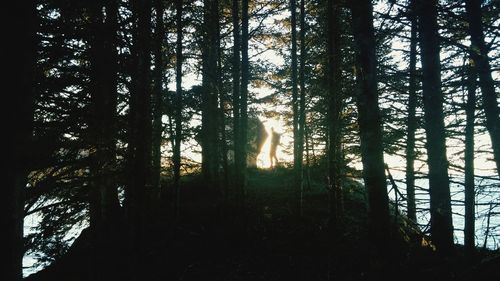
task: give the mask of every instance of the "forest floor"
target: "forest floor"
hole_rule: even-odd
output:
[[[199,178],[190,178],[183,183],[181,216],[176,223],[172,223],[170,208],[163,208],[164,204],[150,204],[145,217],[140,253],[132,262],[126,246],[126,234],[117,232],[115,254],[108,262],[114,280],[129,280],[131,276],[138,276],[137,280],[205,280],[209,281],[226,280],[375,280],[500,280],[500,252],[481,251],[474,260],[464,258],[462,249],[458,247],[454,255],[446,257],[437,256],[431,248],[421,246],[422,234],[412,229],[402,220],[395,229],[399,233],[391,246],[391,259],[380,260],[370,251],[371,245],[366,226],[366,205],[362,186],[355,182],[348,183],[344,188],[345,208],[345,218],[339,231],[332,233],[328,229],[328,194],[321,183],[313,181],[304,191],[303,216],[299,218],[292,213],[294,199],[291,170],[283,169],[274,170],[250,170],[246,202],[246,220],[242,221],[235,210],[221,204]],[[89,280],[92,258],[90,252],[88,231],[83,231],[66,256],[45,269],[28,277],[31,281],[54,280]]]

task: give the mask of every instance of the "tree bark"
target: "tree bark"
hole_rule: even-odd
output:
[[[469,30],[471,43],[470,52],[471,57],[476,67],[479,78],[479,86],[480,86],[483,98],[483,107],[486,118],[486,127],[490,135],[493,151],[494,159],[499,177],[500,177],[500,121],[498,103],[498,93],[495,92],[495,84],[491,74],[491,68],[488,56],[488,49],[485,43],[482,21],[481,8],[481,0],[466,0],[466,11],[469,23]]]
[[[363,176],[368,195],[368,209],[369,228],[375,247],[382,253],[389,243],[391,235],[390,228],[388,198],[384,165],[380,115],[378,101],[377,83],[376,48],[373,24],[373,8],[370,0],[359,0],[350,2],[352,15],[352,25],[357,53],[357,67],[356,71],[358,92],[357,96],[358,118],[361,146],[361,152],[363,167]]]
[[[431,220],[431,233],[432,239],[438,250],[445,254],[451,251],[453,246],[453,231],[447,155],[446,154],[446,147],[443,105],[443,95],[441,91],[440,58],[440,54],[437,18],[437,0],[418,0],[419,39],[421,48],[421,53],[423,80],[423,91],[425,126],[427,145],[426,143],[429,171],[429,177]]]

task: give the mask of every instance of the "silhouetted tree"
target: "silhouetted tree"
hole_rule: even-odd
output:
[[[341,141],[342,137],[341,123],[342,99],[342,84],[341,61],[341,44],[340,40],[341,30],[340,22],[341,14],[340,0],[328,0],[327,5],[328,35],[327,41],[328,56],[326,76],[326,80],[328,84],[328,94],[327,98],[328,102],[328,151],[328,169],[330,201],[330,210],[332,223],[336,225],[342,212],[342,192],[341,179],[343,167],[342,154],[342,145]]]
[[[445,253],[451,251],[453,244],[453,231],[448,169],[448,164],[446,152],[446,146],[443,107],[443,96],[441,91],[440,56],[440,50],[438,33],[437,14],[437,0],[419,0],[417,3],[417,9],[419,25],[419,41],[421,49],[421,53],[423,80],[424,117],[425,121],[426,143],[429,171],[430,204],[431,222],[431,233],[433,241],[437,247],[438,251]]]
[[[164,58],[165,57],[164,44],[165,39],[164,4],[164,0],[155,0],[154,5],[156,16],[154,39],[154,78],[153,101],[153,118],[152,157],[152,187],[155,192],[159,193],[161,190],[161,151],[162,141],[163,125],[162,118],[164,114],[164,109],[163,104],[165,99],[163,85],[165,68],[166,64]]]
[[[294,173],[294,193],[295,201],[294,212],[299,215],[302,211],[302,166],[300,153],[299,120],[299,107],[298,78],[297,40],[297,29],[296,0],[290,0],[290,7],[291,15],[290,13],[291,33],[291,73],[290,80],[292,88],[292,103],[293,125],[293,153],[294,161],[293,165]]]
[[[130,103],[129,117],[130,119],[128,153],[129,169],[128,173],[129,181],[125,191],[125,205],[127,209],[128,218],[132,251],[132,267],[137,271],[136,265],[139,258],[142,236],[141,234],[143,225],[144,205],[147,189],[151,183],[152,145],[151,147],[152,129],[151,88],[151,78],[150,69],[151,61],[150,57],[151,41],[151,0],[137,0],[131,2],[134,19],[136,19],[136,23],[133,36],[133,43],[131,52],[133,67],[131,78]],[[133,278],[138,278],[138,276],[133,275]]]
[[[239,205],[244,204],[244,199],[245,187],[247,183],[246,175],[247,159],[248,119],[248,102],[249,66],[248,46],[249,38],[249,15],[248,11],[249,7],[248,0],[242,0],[241,5],[241,43],[239,51],[236,47],[239,43],[236,43],[233,49],[233,78],[234,80],[237,69],[241,68],[241,82],[237,79],[233,81],[233,107],[237,104],[234,111],[240,111],[234,115],[235,137],[235,164],[236,176],[237,200]],[[236,10],[238,3],[233,2],[233,28],[237,25],[238,13]],[[238,37],[236,29],[233,33],[233,39],[237,42]],[[241,50],[241,61],[236,63],[236,60]],[[235,88],[239,82],[240,87],[238,91]]]
[[[218,117],[218,83],[219,79],[218,74],[218,55],[220,46],[218,46],[219,40],[218,26],[219,18],[219,4],[218,0],[204,0],[204,23],[202,27],[203,35],[202,58],[203,85],[202,100],[202,127],[201,131],[202,161],[202,173],[208,185],[216,190],[218,185],[219,177],[220,153]]]
[[[241,63],[240,58],[241,47],[240,26],[240,9],[239,0],[233,0],[231,9],[232,15],[233,40],[232,55],[232,97],[233,119],[233,136],[235,175],[235,186],[237,197],[242,198],[244,190],[243,189],[243,172],[244,167],[242,166],[243,162],[241,159],[242,155],[241,149],[243,148],[241,137],[241,124],[240,101],[241,97],[240,92],[240,67]]]
[[[174,183],[173,185],[175,197],[174,201],[176,217],[179,217],[180,207],[180,180],[181,158],[182,125],[182,112],[183,108],[182,93],[182,79],[183,75],[182,71],[183,59],[183,19],[182,21],[183,13],[183,0],[176,0],[175,4],[176,10],[176,54],[176,91],[173,104],[174,108],[175,129],[173,147],[173,165]]]
[[[406,165],[406,183],[407,205],[407,215],[410,220],[416,221],[415,183],[415,171],[414,166],[415,158],[415,137],[417,126],[416,108],[417,106],[417,90],[418,80],[416,67],[417,61],[417,33],[418,35],[417,17],[415,9],[415,0],[411,0],[408,10],[409,19],[411,27],[410,36],[409,72],[408,99],[407,135],[406,148],[405,147]]]
[[[384,166],[380,112],[378,102],[377,79],[377,68],[376,47],[373,24],[373,7],[370,0],[359,0],[349,2],[352,15],[352,26],[355,43],[357,50],[357,63],[356,68],[358,120],[361,145],[361,152],[363,167],[363,176],[368,196],[368,208],[369,226],[374,244],[381,253],[390,240],[389,215],[389,206]]]
[[[466,10],[469,25],[469,31],[471,43],[470,52],[471,57],[477,69],[477,73],[479,77],[479,86],[481,90],[483,98],[483,108],[485,112],[486,120],[486,127],[490,135],[495,163],[496,163],[497,173],[500,177],[500,121],[498,103],[497,101],[498,95],[495,91],[494,81],[492,77],[488,54],[488,49],[485,43],[482,20],[481,7],[481,0],[465,0]]]
[[[12,109],[9,123],[6,129],[8,139],[7,148],[7,164],[5,168],[6,184],[2,205],[6,207],[2,214],[3,221],[6,238],[3,242],[6,260],[4,269],[1,275],[3,280],[22,280],[22,262],[24,251],[23,238],[24,200],[30,161],[29,149],[32,144],[35,93],[36,89],[35,77],[36,73],[37,29],[36,1],[27,0],[14,3],[11,13],[14,17],[8,22],[16,27],[10,37],[16,44],[8,44],[9,56],[15,57],[15,63],[9,66],[9,73],[7,81],[16,87],[16,94],[12,95],[12,99],[9,105]]]
[[[475,114],[476,104],[477,75],[475,66],[471,64],[467,68],[467,99],[465,107],[466,113],[465,142],[464,171],[465,169],[465,216],[464,239],[464,245],[470,257],[473,254],[475,249],[475,194],[474,149]]]
[[[90,79],[90,88],[91,102],[90,106],[89,135],[92,148],[90,168],[91,172],[90,209],[90,227],[93,241],[94,257],[93,261],[95,265],[93,276],[96,280],[107,279],[106,270],[109,266],[105,266],[107,260],[111,259],[112,249],[108,246],[112,240],[112,228],[117,225],[119,208],[116,174],[116,153],[117,131],[116,117],[117,107],[117,82],[118,63],[117,54],[118,6],[117,1],[109,0],[104,2],[93,2],[89,5],[90,23],[89,37],[90,53],[89,57],[91,66]],[[106,15],[102,14],[105,8]]]

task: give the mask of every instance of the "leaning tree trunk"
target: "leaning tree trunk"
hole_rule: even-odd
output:
[[[417,5],[419,25],[419,37],[420,41],[423,79],[423,89],[424,109],[425,127],[427,143],[427,152],[429,171],[430,204],[431,220],[431,236],[439,252],[446,253],[452,250],[453,244],[453,231],[451,207],[451,202],[447,158],[443,106],[443,95],[441,91],[440,56],[437,17],[437,0],[419,0]]]
[[[7,165],[4,172],[6,177],[5,188],[2,201],[5,208],[1,215],[6,218],[2,229],[6,238],[4,242],[5,266],[1,274],[3,280],[11,280],[15,281],[22,280],[22,261],[24,253],[23,237],[24,203],[24,190],[27,182],[29,158],[28,152],[31,145],[33,130],[35,87],[36,51],[37,46],[36,37],[36,24],[37,18],[35,0],[15,1],[13,12],[15,16],[11,22],[15,28],[11,38],[15,43],[6,44],[8,49],[12,48],[9,53],[16,61],[9,71],[12,75],[7,81],[16,87],[17,92],[11,95],[13,101],[7,105],[13,109],[11,118],[16,122],[8,122],[9,142],[7,146]]]
[[[479,78],[479,84],[483,97],[483,107],[486,118],[486,127],[490,135],[493,151],[495,163],[496,163],[497,173],[500,177],[500,121],[498,103],[498,93],[495,92],[495,84],[491,74],[491,69],[488,56],[488,49],[485,43],[483,30],[481,10],[481,1],[477,0],[466,0],[466,11],[469,23],[469,31],[471,38],[471,42],[470,55],[476,67]]]
[[[368,201],[369,209],[368,213],[369,227],[375,247],[382,253],[383,249],[390,243],[390,229],[388,196],[386,186],[386,178],[384,170],[383,148],[382,141],[381,120],[378,103],[376,54],[375,49],[376,48],[373,24],[373,8],[370,0],[358,0],[350,2],[352,14],[352,24],[357,53],[357,67],[356,71],[358,92],[357,96],[358,118],[361,146],[361,152],[363,167],[363,176],[368,195]]]

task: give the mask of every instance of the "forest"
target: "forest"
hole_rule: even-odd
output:
[[[3,252],[7,255],[2,266],[1,281],[73,280],[77,281],[208,280],[304,280],[500,280],[500,0],[85,0],[15,0],[4,11],[4,40],[1,51],[9,61],[5,66],[4,116],[6,193],[2,197]]]

